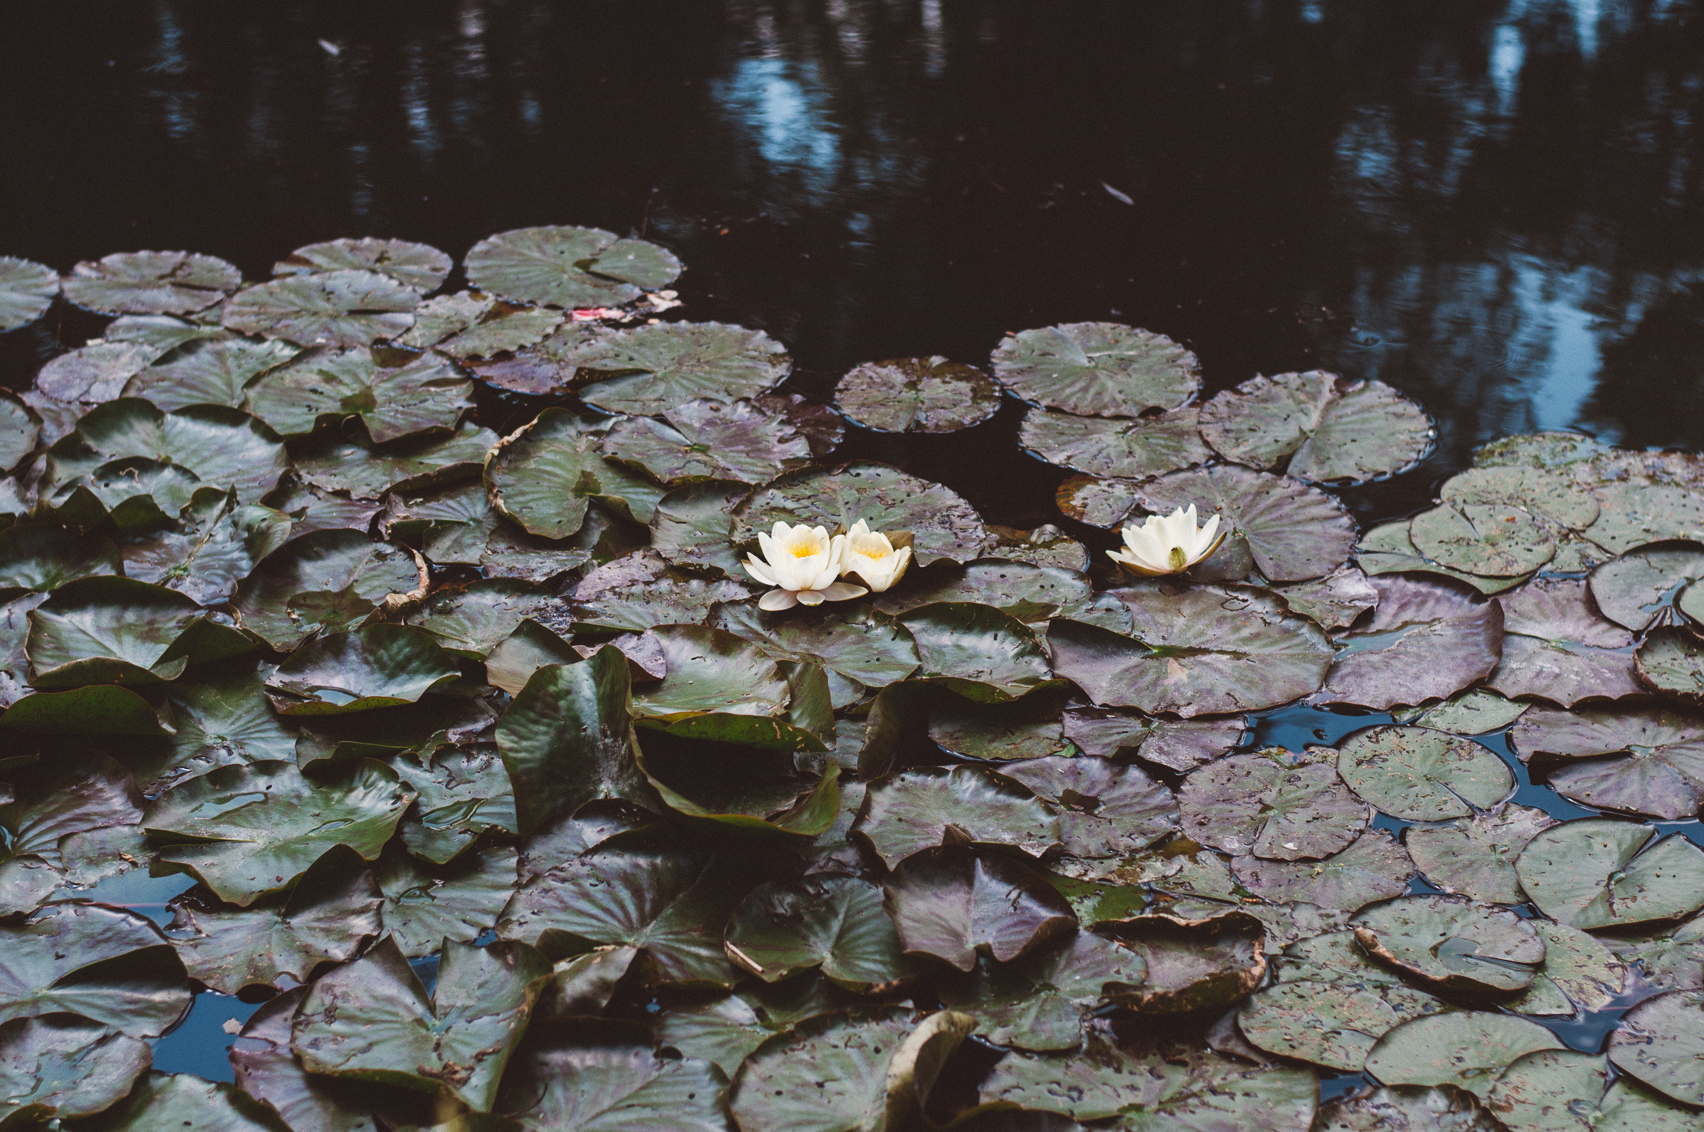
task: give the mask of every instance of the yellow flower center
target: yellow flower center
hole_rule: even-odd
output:
[[[802,559],[812,556],[815,552],[815,548],[809,544],[799,543],[791,547],[790,551],[796,559]]]
[[[879,546],[873,548],[861,551],[864,556],[874,560],[878,561],[888,556],[888,549]]]

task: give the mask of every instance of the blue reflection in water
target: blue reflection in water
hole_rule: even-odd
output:
[[[153,1068],[165,1072],[188,1073],[214,1081],[233,1082],[234,1077],[228,1057],[230,1049],[242,1026],[259,1007],[258,1003],[251,1004],[232,996],[203,990],[195,996],[190,1011],[177,1027],[154,1042]]]
[[[712,82],[710,90],[718,105],[737,120],[768,164],[795,174],[812,195],[825,200],[834,187],[841,169],[841,146],[839,132],[828,111],[826,91],[821,87],[815,63],[793,64],[781,58],[767,56],[738,60],[728,78]]]

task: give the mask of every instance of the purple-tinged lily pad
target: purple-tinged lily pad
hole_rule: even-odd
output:
[[[1506,696],[1540,696],[1568,707],[1585,698],[1618,698],[1643,692],[1635,674],[1632,634],[1598,614],[1584,579],[1534,579],[1519,589],[1496,599],[1504,611],[1503,654],[1499,665],[1486,682],[1487,687]]]
[[[891,869],[916,852],[945,845],[989,844],[1009,845],[1037,857],[1061,843],[1061,815],[1028,788],[990,770],[972,766],[948,768],[918,766],[881,778],[870,785],[864,812],[855,829]]]
[[[1435,825],[1413,826],[1403,832],[1403,841],[1412,860],[1429,883],[1441,891],[1491,903],[1520,904],[1526,900],[1515,869],[1515,861],[1528,842],[1540,832],[1559,823],[1540,810],[1507,802],[1493,810]]]
[[[1568,711],[1539,707],[1530,711],[1517,722],[1510,737],[1523,762],[1540,755],[1566,759],[1570,762],[1549,772],[1546,782],[1564,796],[1585,805],[1646,815],[1672,821],[1690,819],[1704,806],[1704,720],[1683,712],[1649,707]]]
[[[980,951],[1005,964],[1074,929],[1078,920],[1066,902],[1036,870],[1012,857],[953,846],[925,850],[905,858],[887,879],[885,904],[907,953],[931,955],[962,971],[970,972]]]
[[[1326,858],[1354,842],[1369,820],[1368,806],[1354,795],[1331,765],[1318,761],[1294,766],[1261,753],[1227,757],[1193,771],[1185,780],[1178,798],[1183,831],[1195,840],[1233,854],[1251,853],[1263,858],[1287,861]]]
[[[1201,380],[1197,360],[1191,352],[1163,335],[1115,323],[1086,321],[1024,331],[1004,338],[991,354],[994,376],[1021,400],[1085,416],[1136,417],[1150,409],[1170,409],[1182,405],[1200,388]]]
[[[1232,861],[1231,871],[1242,887],[1271,902],[1306,901],[1322,908],[1353,912],[1372,902],[1402,895],[1415,871],[1412,861],[1387,830],[1369,829],[1342,851],[1319,861],[1279,861],[1241,855]]]
[[[1685,628],[1663,628],[1652,631],[1640,645],[1635,656],[1639,679],[1651,689],[1695,706],[1704,706],[1704,640]]]
[[[1212,457],[1197,430],[1198,409],[1185,407],[1157,415],[1126,419],[1086,416],[1031,407],[1020,429],[1019,444],[1023,449],[1050,464],[1094,476],[1143,479],[1207,462]]]
[[[1236,909],[1201,920],[1185,920],[1165,914],[1145,915],[1108,925],[1105,930],[1145,960],[1148,977],[1138,985],[1107,988],[1110,1001],[1144,1014],[1173,1014],[1224,1007],[1244,997],[1264,980],[1266,974],[1265,929],[1258,919]]]
[[[851,369],[839,382],[834,393],[836,406],[854,423],[878,432],[939,434],[972,427],[993,417],[1001,405],[1001,387],[979,369],[935,356],[927,358],[905,358],[865,363]]]
[[[1448,697],[1492,673],[1501,657],[1504,623],[1502,607],[1495,602],[1477,601],[1448,583],[1391,575],[1371,578],[1381,597],[1370,621],[1338,637],[1338,652],[1316,703],[1348,703],[1378,709]]]

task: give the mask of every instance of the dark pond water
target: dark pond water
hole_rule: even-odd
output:
[[[259,279],[293,246],[338,235],[398,236],[460,253],[493,231],[541,223],[593,224],[665,243],[685,260],[683,315],[762,327],[790,347],[799,390],[822,397],[853,363],[934,352],[979,363],[1003,333],[1060,321],[1114,318],[1172,335],[1200,354],[1210,393],[1262,372],[1325,368],[1395,384],[1438,418],[1439,447],[1415,472],[1349,494],[1363,520],[1416,511],[1477,444],[1501,435],[1572,426],[1619,445],[1704,447],[1704,21],[1689,0],[1524,0],[1390,4],[1295,0],[1151,4],[998,0],[655,0],[640,4],[491,0],[235,5],[205,0],[95,0],[10,7],[0,75],[0,251],[57,266],[135,248],[184,248],[223,256]],[[1025,527],[1058,519],[1051,494],[1062,474],[1018,454],[1011,411],[973,431],[924,442],[853,434],[847,448],[954,486],[992,520]],[[183,1028],[161,1042],[157,1065],[225,1078],[226,1023],[254,1007],[207,993]],[[24,386],[43,359],[100,328],[57,307],[53,319],[0,339],[0,383]],[[1325,743],[1377,720],[1310,712],[1263,719],[1261,739]],[[1579,1021],[1569,1044],[1593,1047],[1615,1012]],[[1575,809],[1525,780],[1517,800]],[[159,892],[121,894],[137,907],[176,892],[174,877]]]

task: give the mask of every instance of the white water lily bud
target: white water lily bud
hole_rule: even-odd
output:
[[[816,605],[826,601],[848,600],[868,592],[860,587],[839,581],[847,536],[830,537],[824,527],[792,526],[778,520],[770,534],[758,533],[758,539],[763,559],[751,554],[743,565],[759,583],[775,587],[759,600],[760,608],[773,612],[787,609],[799,604]]]
[[[901,579],[908,567],[912,554],[911,547],[895,548],[886,534],[870,531],[865,520],[859,519],[845,537],[846,547],[842,563],[842,574],[856,575],[875,593],[885,592]]]
[[[1219,532],[1220,516],[1216,514],[1197,530],[1197,508],[1191,503],[1187,508],[1179,508],[1168,516],[1150,516],[1140,525],[1126,525],[1122,531],[1125,548],[1121,551],[1107,551],[1109,557],[1130,571],[1147,577],[1178,573],[1211,555],[1222,542],[1226,532]]]

